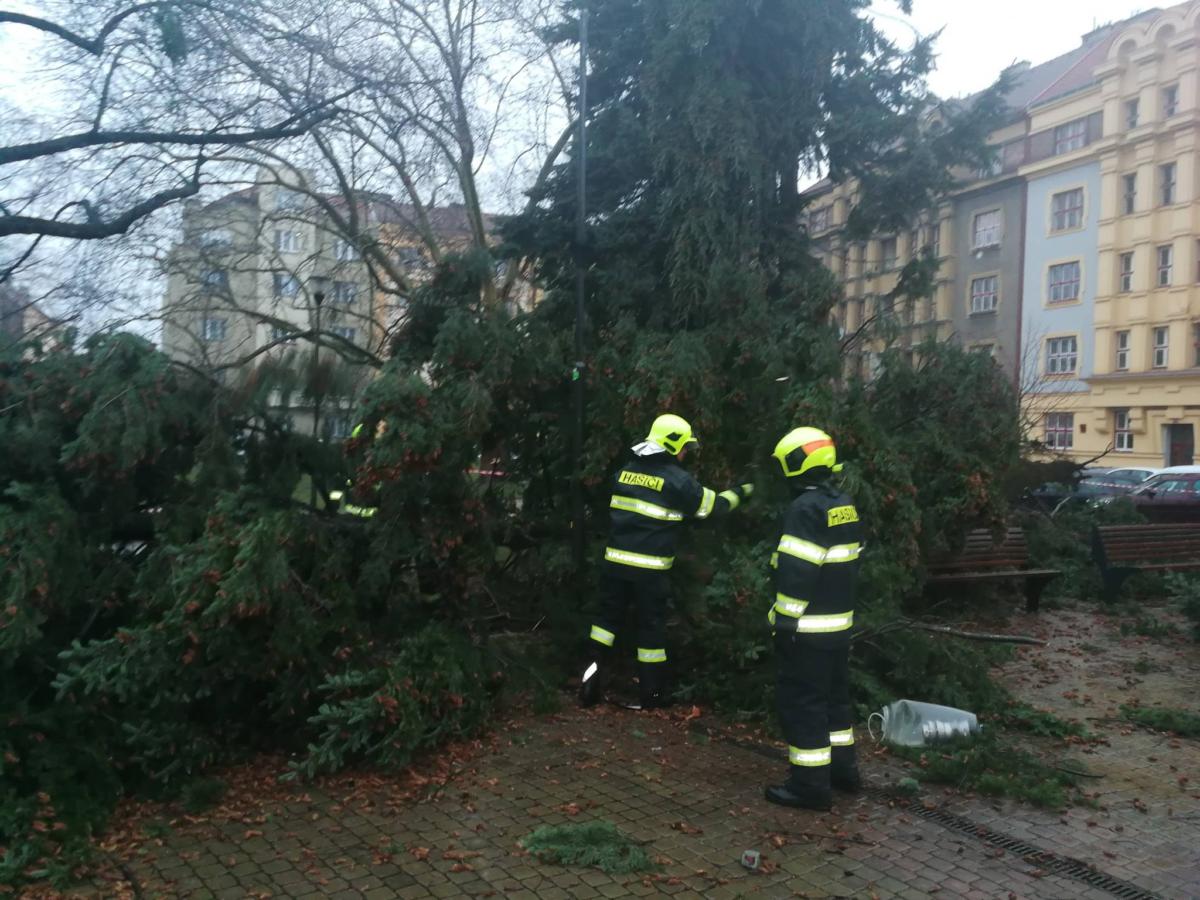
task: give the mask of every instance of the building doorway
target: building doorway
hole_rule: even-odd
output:
[[[1165,436],[1164,444],[1166,464],[1172,466],[1194,465],[1195,455],[1195,442],[1193,424],[1171,424],[1164,426]]]

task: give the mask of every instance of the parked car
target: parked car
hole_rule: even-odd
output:
[[[1159,473],[1163,470],[1146,467],[1124,467],[1098,471],[1094,474],[1087,472],[1081,486],[1085,481],[1091,489],[1098,493],[1112,493],[1121,494],[1128,493],[1140,486],[1153,476]]]
[[[1151,477],[1129,494],[1128,498],[1148,521],[1155,523],[1188,522],[1200,522],[1200,466],[1182,466],[1168,468]]]

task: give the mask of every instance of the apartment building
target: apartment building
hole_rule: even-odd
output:
[[[1007,99],[1011,117],[990,137],[998,155],[991,171],[972,173],[911,236],[877,235],[857,248],[842,243],[839,232],[854,202],[857,185],[818,184],[809,193],[809,229],[827,263],[844,283],[845,295],[834,315],[850,333],[866,324],[872,294],[886,294],[896,283],[886,275],[909,259],[914,248],[929,246],[940,260],[939,282],[927,309],[901,315],[902,329],[868,339],[847,368],[869,374],[871,356],[886,344],[903,347],[929,335],[988,352],[1015,378],[1036,434],[1049,450],[1083,460],[1101,457],[1113,464],[1164,465],[1194,463],[1196,430],[1200,420],[1200,160],[1200,1],[1165,8],[1092,30],[1071,52],[1038,66],[1018,66]]]
[[[336,388],[320,398],[323,435],[342,438],[352,429],[353,397],[375,370],[366,364],[355,366],[354,359],[385,358],[388,343],[404,311],[406,290],[430,277],[432,260],[426,238],[431,231],[442,251],[467,245],[472,237],[464,206],[454,205],[426,210],[424,216],[384,195],[363,194],[355,198],[353,210],[342,196],[317,197],[264,177],[259,183],[208,202],[192,202],[185,207],[181,240],[167,259],[168,286],[163,309],[163,345],[166,353],[222,380],[243,376],[262,360],[285,361],[302,383],[305,367],[312,365],[312,343],[294,338],[321,329],[323,366],[337,368]],[[313,430],[315,403],[297,390],[276,393],[271,399],[299,431]],[[373,272],[363,254],[367,246],[385,254],[407,284],[399,285],[376,263]],[[338,222],[354,221],[356,228],[346,229]]]
[[[10,282],[0,284],[0,350],[10,348],[21,342],[42,338],[54,342],[56,330],[60,327],[61,323],[47,316],[32,299],[27,291]]]

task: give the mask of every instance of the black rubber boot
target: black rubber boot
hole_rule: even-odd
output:
[[[806,785],[767,786],[765,793],[766,800],[775,804],[791,808],[807,809],[817,811],[829,811],[832,806],[832,795],[828,788]]]
[[[834,789],[849,793],[858,793],[862,786],[862,780],[857,765],[855,747],[851,745],[834,747],[832,751],[832,763],[830,769],[830,783]]]
[[[599,661],[592,661],[584,672],[579,695],[580,706],[585,708],[592,707],[603,698],[603,690],[601,669]]]
[[[830,774],[831,788],[847,793],[854,794],[860,793],[862,786],[862,778],[856,765],[847,767],[833,767]]]

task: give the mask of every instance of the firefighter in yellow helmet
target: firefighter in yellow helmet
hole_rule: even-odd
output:
[[[766,800],[786,806],[828,811],[832,804],[831,787],[855,793],[862,783],[856,763],[848,682],[849,635],[853,620],[861,541],[860,518],[851,498],[831,483],[833,474],[841,470],[832,438],[820,429],[807,427],[795,429],[779,441],[773,453],[794,493],[772,561],[775,572],[775,598],[767,619],[773,630],[777,664],[777,708],[789,750],[790,774],[784,785],[767,787]]]
[[[618,638],[626,640],[623,626],[628,607],[633,604],[637,613],[636,637],[641,707],[652,708],[668,705],[664,669],[667,661],[665,622],[670,586],[669,574],[673,564],[679,532],[685,522],[716,517],[735,510],[753,491],[753,485],[743,484],[719,493],[702,485],[680,465],[689,447],[698,443],[687,420],[668,413],[656,418],[645,440],[632,448],[630,457],[613,478],[610,505],[610,529],[601,576],[601,605],[590,631],[588,657],[580,694],[581,705],[590,706],[599,701],[611,651]]]

